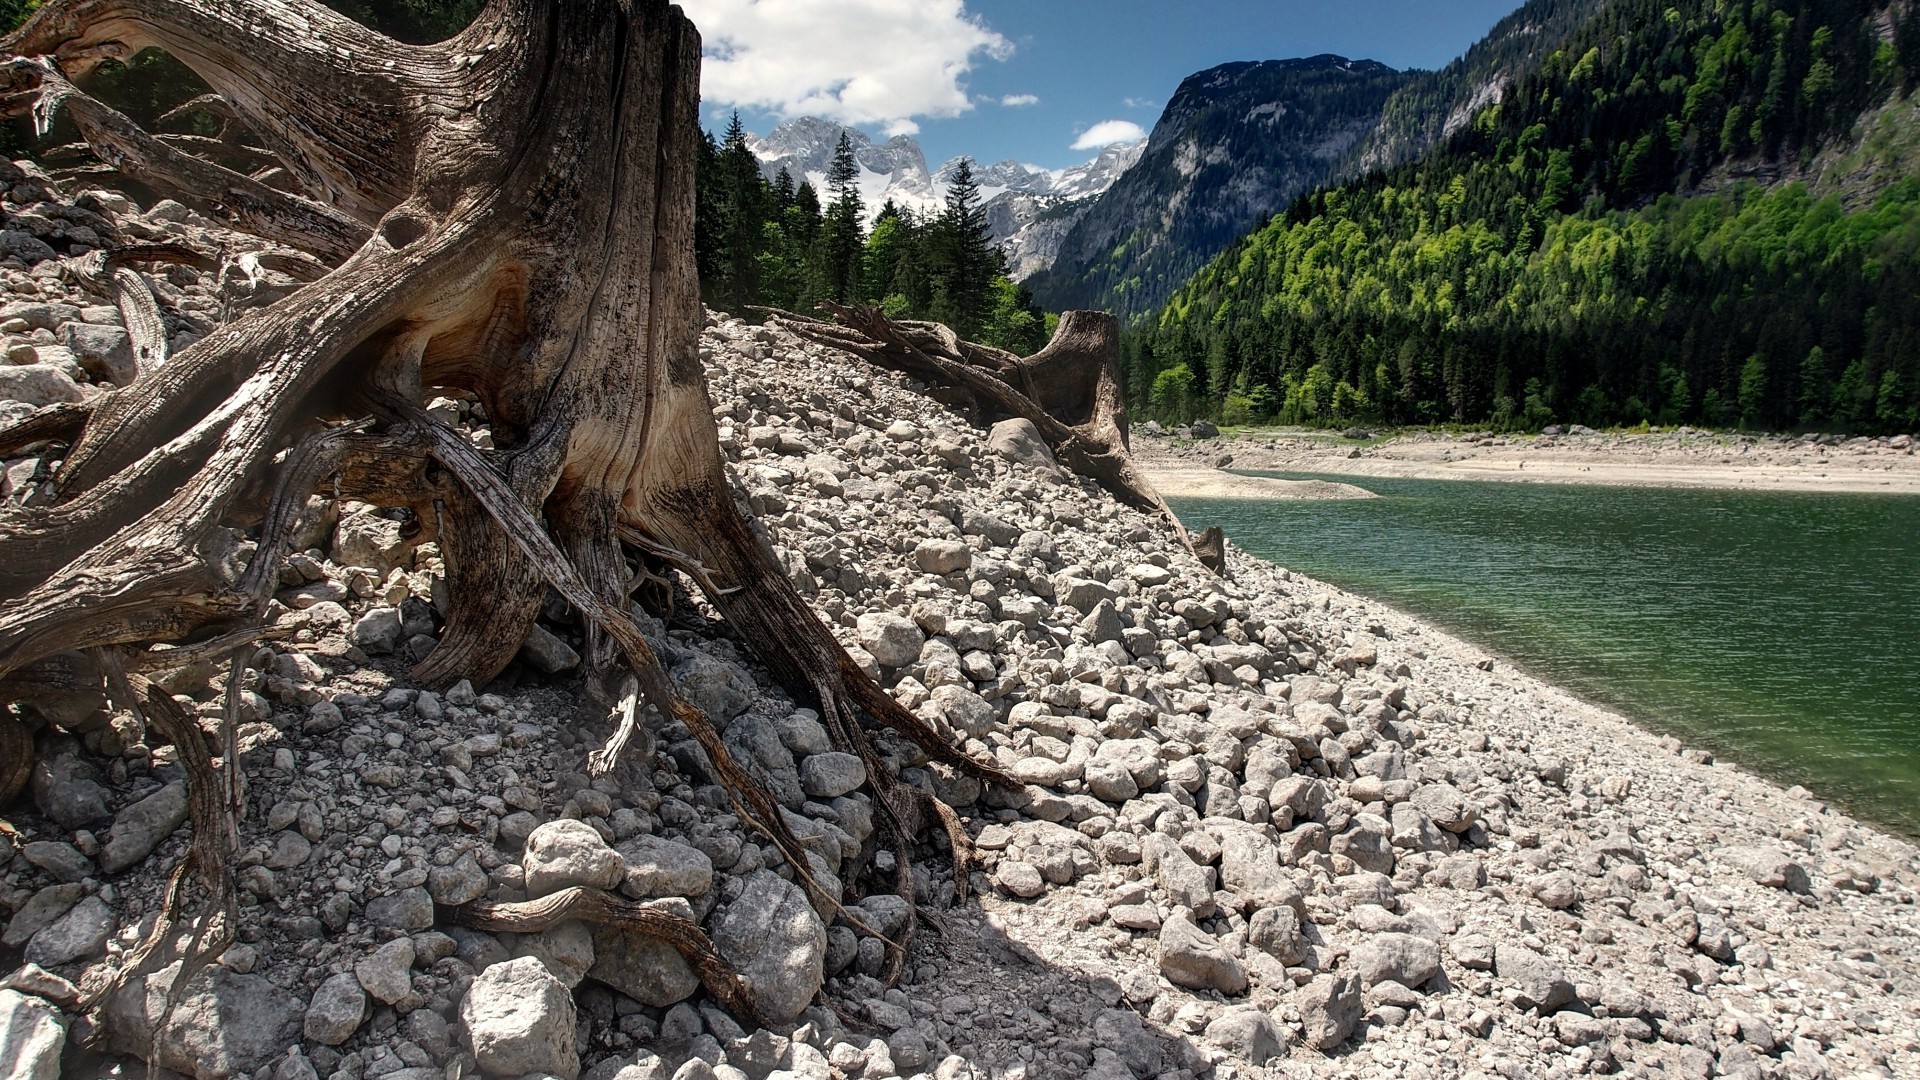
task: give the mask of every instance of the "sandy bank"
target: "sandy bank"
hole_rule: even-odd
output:
[[[1515,436],[1485,437],[1419,432],[1358,444],[1317,434],[1261,433],[1197,442],[1141,439],[1141,456],[1149,469],[1169,468],[1175,460],[1212,464],[1230,454],[1232,469],[1322,473],[1340,476],[1846,493],[1920,495],[1920,460],[1911,445],[1883,440],[1855,440],[1831,446],[1797,439],[1690,433],[1643,435]]]
[[[1165,459],[1151,459],[1138,462],[1157,490],[1168,497],[1231,499],[1295,499],[1300,500],[1377,498],[1375,494],[1355,485],[1317,480],[1294,480],[1242,475],[1214,468]]]

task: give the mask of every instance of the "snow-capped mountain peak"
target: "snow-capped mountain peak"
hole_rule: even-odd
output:
[[[1057,171],[1010,160],[987,166],[975,165],[974,175],[995,241],[1006,250],[1017,278],[1049,265],[1063,230],[1058,224],[1073,217],[1137,161],[1146,147],[1144,141],[1107,147],[1090,162]],[[877,144],[863,131],[821,118],[803,117],[782,124],[763,138],[749,135],[750,144],[769,180],[785,169],[797,182],[810,181],[826,201],[826,176],[842,132],[848,136],[860,171],[857,182],[870,224],[887,201],[922,213],[942,206],[958,157],[930,173],[922,147],[911,136],[897,136]],[[1030,227],[1043,220],[1049,227],[1037,231]]]

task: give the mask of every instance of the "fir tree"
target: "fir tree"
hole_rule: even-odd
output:
[[[864,206],[857,184],[859,170],[849,136],[843,131],[840,136],[826,180],[832,200],[828,207],[822,232],[821,291],[824,298],[844,303],[855,300],[860,286],[864,239],[862,225]]]

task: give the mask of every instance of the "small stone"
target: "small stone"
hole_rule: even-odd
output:
[[[537,623],[531,630],[521,647],[519,656],[543,674],[554,675],[573,670],[579,666],[580,660],[579,654],[573,648]]]
[[[14,913],[0,937],[0,944],[10,948],[17,948],[26,944],[33,936],[65,914],[87,894],[83,885],[76,883],[50,885],[35,892],[21,908]]]
[[[749,877],[739,897],[726,906],[711,928],[712,943],[721,956],[748,978],[763,1015],[770,1021],[783,1022],[796,1016],[810,1004],[824,978],[822,963],[826,949],[827,929],[801,889],[767,870],[759,870]]]
[[[101,854],[101,869],[108,874],[118,873],[141,861],[185,822],[188,816],[187,790],[184,782],[175,782],[124,809],[116,816]]]
[[[101,955],[118,922],[110,907],[97,896],[91,896],[81,901],[59,919],[36,933],[25,949],[25,960],[48,968]]]
[[[392,895],[377,898],[367,902],[365,910],[366,919],[370,924],[410,931],[428,930],[434,925],[434,910],[432,897],[424,887],[411,887]]]
[[[1307,943],[1301,929],[1299,917],[1292,907],[1283,904],[1257,910],[1249,921],[1248,932],[1248,943],[1273,957],[1284,965],[1296,966],[1304,960],[1307,950]]]
[[[1529,891],[1547,908],[1557,910],[1571,907],[1582,898],[1578,883],[1571,874],[1565,871],[1556,871],[1535,879],[1529,886]]]
[[[1244,968],[1211,936],[1200,930],[1185,911],[1179,911],[1163,922],[1158,945],[1158,956],[1161,973],[1175,984],[1193,989],[1212,989],[1231,995],[1244,992],[1248,985]]]
[[[621,843],[617,849],[625,865],[625,874],[620,887],[622,892],[637,899],[645,899],[676,896],[695,897],[703,895],[711,888],[714,872],[711,857],[692,846],[650,835],[639,835]]]
[[[1286,1042],[1279,1028],[1265,1011],[1255,1006],[1247,1005],[1226,1009],[1206,1026],[1205,1036],[1208,1041],[1257,1068],[1286,1052]]]
[[[917,568],[923,572],[941,575],[952,574],[967,570],[972,565],[972,551],[964,542],[953,540],[926,540],[919,543],[914,552],[914,561]]]
[[[356,976],[348,971],[328,978],[315,992],[306,1011],[303,1028],[306,1039],[328,1046],[337,1046],[347,1041],[366,1019],[370,1008],[367,996]]]
[[[489,886],[488,877],[471,854],[462,856],[451,865],[434,867],[429,871],[427,886],[430,897],[435,903],[452,907],[458,907],[478,900],[485,896]]]
[[[1324,1051],[1335,1048],[1351,1036],[1362,1016],[1363,1002],[1359,981],[1350,975],[1325,974],[1316,977],[1296,992],[1295,1003],[1301,1016],[1305,1045]]]
[[[575,1080],[581,1068],[575,1045],[576,1014],[574,1003],[565,986],[534,957],[523,957],[495,964],[475,978],[459,1010],[475,1061],[482,1072],[499,1077],[518,1077],[533,1073],[545,1073],[567,1080]]]
[[[405,638],[398,608],[378,606],[370,609],[354,623],[350,636],[353,643],[369,654],[384,655],[393,653]]]
[[[921,629],[910,619],[896,614],[880,612],[862,615],[857,620],[856,627],[859,643],[882,667],[897,668],[914,663],[919,657],[925,639]]]
[[[610,890],[620,885],[626,875],[626,866],[621,857],[592,826],[578,820],[561,819],[538,826],[527,837],[522,861],[528,895],[537,898],[577,885]]]
[[[354,973],[362,988],[376,1000],[389,1004],[399,1001],[411,992],[411,972],[415,959],[415,945],[410,937],[402,937],[389,941],[355,964]]]
[[[1517,989],[1515,1004],[1522,1009],[1536,1009],[1543,1014],[1554,1012],[1576,1000],[1574,988],[1559,966],[1533,950],[1521,945],[1501,943],[1495,946],[1495,973]]]
[[[1027,863],[1014,860],[1004,860],[995,868],[994,881],[1014,896],[1025,898],[1037,897],[1046,891],[1046,883],[1038,869]]]
[[[10,989],[0,989],[0,1074],[12,1080],[59,1080],[61,1073],[61,1057],[66,1041],[66,1022],[60,1011],[45,1001]]]
[[[1364,988],[1388,981],[1411,987],[1422,985],[1441,971],[1441,960],[1438,946],[1430,941],[1410,934],[1388,932],[1372,934],[1350,954],[1350,965]]]
[[[866,780],[865,766],[857,756],[839,751],[811,755],[800,763],[800,780],[805,793],[813,798],[830,799],[856,791]]]

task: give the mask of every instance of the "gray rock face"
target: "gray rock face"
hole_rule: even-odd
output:
[[[25,959],[46,968],[101,955],[117,924],[116,918],[110,907],[97,896],[90,896],[80,902],[60,918],[38,932],[27,945]]]
[[[1199,929],[1185,913],[1178,912],[1163,922],[1158,943],[1158,959],[1161,973],[1174,984],[1194,989],[1213,989],[1229,995],[1244,992],[1248,985],[1244,968],[1210,935]]]
[[[1025,418],[1015,418],[996,423],[989,432],[988,445],[991,450],[1009,461],[1031,467],[1055,477],[1063,475],[1051,450],[1035,425]]]
[[[1439,948],[1435,943],[1409,933],[1373,933],[1351,953],[1350,965],[1364,987],[1371,987],[1378,983],[1390,981],[1409,987],[1419,987],[1440,972],[1441,964]]]
[[[394,652],[405,638],[398,610],[392,607],[378,606],[370,609],[354,623],[350,636],[354,644],[370,654],[385,655]]]
[[[911,664],[917,660],[925,640],[922,631],[911,619],[892,613],[869,613],[858,618],[856,628],[860,645],[883,667],[896,668]]]
[[[260,975],[237,975],[215,964],[195,976],[178,998],[163,1030],[155,1032],[167,1008],[167,994],[180,969],[177,962],[148,977],[132,979],[107,1002],[100,1020],[104,1050],[149,1059],[155,1066],[207,1080],[255,1071],[283,1054],[302,1037],[304,1007],[298,1000]]]
[[[329,978],[316,989],[304,1016],[303,1031],[307,1039],[327,1046],[339,1046],[351,1037],[368,1016],[370,1007],[367,995],[355,973],[343,972]]]
[[[1351,1036],[1362,1015],[1363,1003],[1359,981],[1350,975],[1327,974],[1318,976],[1295,992],[1295,1003],[1302,1017],[1303,1041],[1307,1046],[1324,1051],[1334,1048]]]
[[[148,797],[124,809],[116,816],[100,857],[101,870],[109,874],[121,872],[143,859],[186,821],[188,814],[188,802],[185,782],[177,782],[167,785]]]
[[[711,859],[703,852],[691,846],[651,835],[641,835],[621,843],[617,850],[625,865],[625,874],[620,891],[639,900],[670,896],[695,897],[705,894],[711,887],[714,873]]]
[[[852,754],[836,752],[811,755],[800,763],[800,780],[806,794],[815,798],[831,799],[857,790],[866,780],[866,770],[860,759]]]
[[[827,942],[826,928],[800,888],[764,869],[750,877],[739,897],[723,910],[710,930],[715,948],[722,957],[748,978],[756,1000],[768,1020],[779,1022],[791,1019],[807,1008],[824,979],[822,964]]]
[[[61,1055],[66,1039],[66,1025],[61,1013],[45,1001],[9,989],[0,991],[0,1074],[15,1080],[59,1080]]]
[[[527,838],[522,862],[529,896],[540,897],[577,885],[605,889],[619,887],[626,875],[626,866],[621,857],[592,826],[578,820],[561,819],[538,826]]]
[[[1494,948],[1494,972],[1502,979],[1512,984],[1518,992],[1515,1003],[1521,1008],[1534,1008],[1544,1014],[1555,1011],[1573,1002],[1576,996],[1574,988],[1559,966],[1533,950],[1519,945],[1499,943]]]
[[[544,1072],[565,1080],[575,1080],[581,1068],[575,1045],[576,1011],[567,988],[534,957],[523,957],[490,966],[475,979],[459,1010],[479,1069],[491,1076],[515,1077]]]
[[[1203,914],[1213,907],[1214,869],[1198,865],[1172,838],[1156,833],[1144,838],[1142,844],[1144,859],[1173,904],[1187,907]]]
[[[693,995],[700,987],[699,978],[677,951],[657,938],[614,928],[594,927],[591,931],[594,959],[588,976],[643,1004],[656,1007],[673,1005]]]
[[[516,955],[533,957],[540,960],[550,973],[571,991],[593,970],[597,959],[590,928],[580,920],[569,920],[539,933],[520,937]]]

